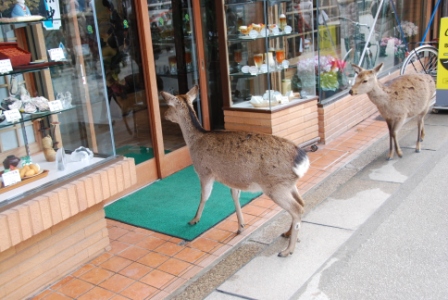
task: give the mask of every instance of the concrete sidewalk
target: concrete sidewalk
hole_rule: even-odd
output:
[[[175,299],[199,299],[204,298],[209,300],[228,299],[297,299],[303,294],[302,299],[317,299],[320,274],[337,260],[334,255],[346,247],[349,241],[362,234],[362,229],[377,216],[382,209],[390,206],[391,199],[396,199],[397,206],[401,198],[396,195],[403,192],[403,187],[410,188],[406,183],[416,176],[418,170],[436,159],[441,159],[442,154],[448,147],[448,119],[446,114],[429,114],[426,119],[426,136],[421,153],[415,153],[416,124],[414,120],[410,120],[401,131],[400,144],[404,153],[403,158],[386,161],[386,154],[389,144],[387,135],[362,152],[359,156],[329,177],[317,187],[304,195],[305,202],[318,203],[305,213],[299,235],[300,240],[293,255],[284,259],[277,257],[277,253],[286,246],[286,240],[277,235],[288,228],[290,217],[283,212],[260,231],[255,233],[238,249],[208,273],[187,288]],[[216,283],[211,278],[219,275],[223,277],[220,284],[215,286],[211,293],[205,293],[211,289],[207,284],[210,277],[210,284]],[[238,265],[238,256],[243,258],[248,255],[253,255],[246,264],[236,267],[231,264]]]

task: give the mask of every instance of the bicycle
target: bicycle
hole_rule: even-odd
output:
[[[436,80],[437,75],[438,53],[438,48],[436,47],[439,41],[434,41],[427,43],[424,45],[427,33],[428,33],[433,21],[441,0],[438,0],[434,8],[429,22],[425,30],[425,32],[420,43],[420,46],[411,51],[404,61],[401,67],[400,72],[401,75],[405,74],[414,73],[425,73],[430,75]],[[436,43],[436,46],[431,45]]]
[[[356,28],[359,33],[355,34],[353,38],[355,43],[355,46],[349,49],[345,55],[343,59],[346,63],[346,69],[349,75],[354,76],[354,72],[352,69],[352,64],[358,65],[365,69],[371,69],[374,67],[379,55],[379,44],[377,40],[373,42],[369,41],[366,41],[365,34],[360,32],[360,28],[365,27],[369,32],[371,27],[367,24],[356,22],[346,18],[341,17],[339,18],[346,21],[350,21]],[[362,61],[360,63],[361,56],[365,48],[366,51]]]

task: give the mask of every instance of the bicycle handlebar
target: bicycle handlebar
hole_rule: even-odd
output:
[[[342,17],[339,17],[339,19],[347,21],[349,21],[355,25],[355,26],[360,27],[367,27],[365,28],[370,29],[370,26],[368,24],[364,24],[362,23],[356,22],[350,19]]]

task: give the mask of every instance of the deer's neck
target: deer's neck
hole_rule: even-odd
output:
[[[180,126],[184,139],[188,146],[192,145],[193,144],[204,135],[207,131],[203,128],[199,122],[199,121],[192,109],[189,106],[189,113],[186,117],[182,119]]]
[[[377,82],[377,86],[376,84],[373,89],[368,93],[367,94],[372,102],[376,104],[377,105],[381,105],[387,103],[388,95],[387,91],[387,87],[382,84],[383,83]]]

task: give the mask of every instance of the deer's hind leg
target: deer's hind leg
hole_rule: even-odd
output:
[[[301,208],[301,210],[300,214],[302,215],[304,211],[304,205],[305,205],[304,201],[299,192],[296,186],[294,186],[294,188],[292,192],[295,199],[299,204]],[[290,236],[293,228],[293,224],[291,224],[290,229],[281,235],[284,236],[282,237],[289,238]],[[300,241],[298,238],[297,241]]]
[[[240,234],[244,229],[244,219],[242,213],[241,206],[239,200],[240,195],[241,191],[237,189],[231,188],[231,194],[234,202],[235,208],[236,213],[238,221],[238,229],[237,234]]]
[[[211,175],[207,175],[205,176],[200,176],[201,190],[201,197],[199,205],[195,216],[189,223],[191,225],[197,224],[200,220],[206,202],[210,196],[213,188],[214,179]]]
[[[416,150],[415,150],[418,154],[421,150],[421,142],[423,142],[423,139],[425,135],[424,126],[424,115],[419,115],[418,118],[418,134],[416,146]]]
[[[266,193],[272,200],[291,215],[292,219],[290,229],[283,236],[289,236],[289,243],[286,249],[280,252],[277,256],[285,257],[293,253],[297,242],[298,233],[300,228],[301,216],[303,209],[298,200],[295,199],[295,193],[293,190],[285,188],[267,193]]]

